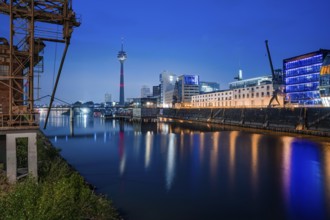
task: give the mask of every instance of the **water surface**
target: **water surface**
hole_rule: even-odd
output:
[[[113,120],[107,121],[98,118],[78,117],[74,123],[74,129],[70,131],[70,123],[67,116],[52,116],[45,132],[55,146],[62,149],[61,154],[67,161],[85,177],[88,182],[96,186],[98,192],[107,195],[121,212],[125,219],[239,219],[330,219],[330,144],[325,141],[294,137],[251,133],[234,130],[227,130],[189,124],[158,123],[146,124],[131,124]]]

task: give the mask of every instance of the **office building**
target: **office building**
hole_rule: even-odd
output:
[[[323,62],[320,72],[320,94],[323,106],[328,107],[330,107],[330,54],[329,52]]]
[[[267,84],[272,83],[272,77],[271,75],[269,76],[264,76],[258,77],[242,80],[236,81],[229,83],[229,89],[236,89],[250,87],[257,86],[263,84]]]
[[[160,107],[169,108],[167,107],[172,107],[173,101],[173,97],[175,84],[177,79],[177,76],[174,74],[167,71],[165,71],[160,74]]]
[[[273,85],[271,80],[271,76],[264,76],[260,77],[248,79],[230,83],[231,89],[218,91],[214,92],[201,94],[193,96],[192,99],[191,105],[196,108],[211,107],[229,107],[227,108],[243,107],[256,108],[267,107],[272,97],[273,89]],[[279,100],[281,106],[283,104],[283,100]]]
[[[199,84],[199,89],[200,93],[206,93],[218,91],[220,90],[220,84],[216,82],[209,82],[201,81]]]
[[[323,97],[327,97],[327,93],[329,86],[329,75],[327,70],[327,66],[329,66],[327,55],[330,53],[330,50],[326,50],[320,49],[320,50],[286,59],[283,60],[284,80],[286,97],[285,98],[286,103],[291,105],[298,106],[322,106],[322,101],[321,97],[320,92],[321,91]],[[324,98],[324,104],[327,105],[328,99]],[[322,77],[319,76],[322,68]]]
[[[161,93],[160,91],[161,85],[157,85],[159,86],[153,86],[152,95],[152,97],[157,99],[157,106],[160,106],[160,93]]]
[[[146,98],[150,96],[151,96],[151,94],[150,87],[149,87],[145,85],[143,87],[142,85],[141,92],[141,98]]]
[[[174,98],[173,102],[178,106],[190,106],[191,104],[191,97],[199,94],[199,76],[197,75],[183,75],[179,76],[175,85]]]
[[[159,86],[153,86],[153,92],[152,96],[155,97],[160,96],[161,91],[160,93],[160,91],[161,85],[157,85]]]

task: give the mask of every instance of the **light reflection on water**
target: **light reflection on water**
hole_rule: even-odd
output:
[[[330,217],[330,146],[328,142],[317,141],[287,136],[273,136],[236,131],[214,130],[210,127],[203,127],[204,132],[190,125],[161,123],[155,124],[132,124],[115,121],[104,121],[100,119],[76,119],[74,123],[74,136],[70,136],[69,121],[67,117],[56,115],[45,132],[56,147],[62,148],[62,155],[92,184],[96,186],[99,192],[107,194],[122,211],[124,216],[130,219],[224,219],[326,219]]]
[[[325,187],[326,201],[326,207],[330,208],[330,143],[328,143],[324,149],[323,159],[324,161],[324,168],[325,184],[326,182]],[[328,210],[330,213],[329,209]]]
[[[251,137],[251,175],[251,181],[253,192],[257,192],[258,186],[258,150],[259,142],[261,138],[261,135],[259,134],[252,134]]]
[[[214,132],[212,139],[213,144],[210,146],[212,146],[209,153],[210,153],[210,176],[212,185],[212,189],[216,187],[217,178],[218,164],[219,144],[220,136],[220,132]]]
[[[166,189],[169,190],[170,190],[175,176],[175,170],[176,152],[175,148],[176,142],[176,138],[175,134],[169,134],[169,141],[167,153],[166,173]]]
[[[230,186],[234,186],[235,171],[235,167],[236,163],[235,164],[236,158],[236,142],[238,135],[239,132],[237,131],[231,131],[229,135],[230,136],[229,147],[229,176]]]
[[[291,171],[291,155],[292,153],[291,148],[292,150],[291,145],[294,139],[293,137],[282,137],[282,144],[283,142],[282,149],[283,147],[282,152],[283,152],[282,157],[282,180],[283,198],[284,196],[286,206],[289,206],[290,202],[290,197]]]
[[[145,139],[146,139],[146,143],[145,158],[145,169],[147,169],[149,167],[150,163],[152,150],[153,144],[153,135],[149,130],[146,134]]]

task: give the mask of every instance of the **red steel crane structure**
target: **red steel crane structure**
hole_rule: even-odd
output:
[[[36,85],[35,84],[36,77],[43,69],[43,58],[42,54],[46,41],[64,43],[65,47],[57,74],[56,82],[51,99],[50,108],[54,99],[57,85],[59,79],[74,27],[80,26],[80,22],[72,8],[72,0],[0,0],[0,13],[9,16],[9,39],[0,36],[0,130],[8,130],[39,128],[35,115],[34,106]]]

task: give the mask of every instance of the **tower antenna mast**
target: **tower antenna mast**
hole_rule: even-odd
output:
[[[118,56],[117,57],[120,63],[120,89],[119,100],[119,104],[120,106],[124,106],[125,105],[124,96],[124,63],[127,58],[126,52],[123,49],[123,39],[122,37],[121,49],[122,50],[118,52]]]

